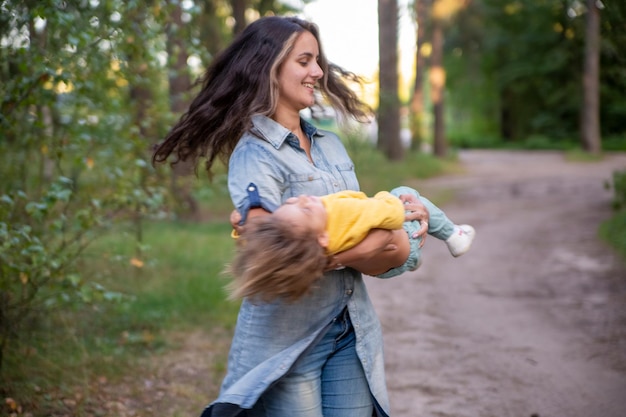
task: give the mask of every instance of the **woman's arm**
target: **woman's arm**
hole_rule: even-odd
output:
[[[377,275],[385,272],[392,268],[400,266],[408,259],[410,252],[410,244],[404,229],[390,230],[372,229],[365,239],[352,248],[334,256],[328,269],[334,269],[344,266],[348,266],[368,275]],[[416,196],[407,194],[399,196],[405,205],[406,212],[405,221],[419,221],[422,227],[412,238],[422,236],[421,248],[423,246],[428,227],[429,212]]]
[[[378,229],[372,229],[364,240],[352,248],[335,255],[333,258],[329,269],[336,269],[344,266],[348,266],[368,275],[375,275],[383,273],[394,267],[401,265],[407,260],[410,250],[410,245],[406,233],[403,229],[392,230]]]

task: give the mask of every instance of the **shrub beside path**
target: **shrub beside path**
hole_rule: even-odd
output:
[[[455,201],[443,206],[450,218],[459,223],[468,223],[476,226],[477,236],[471,251],[459,258],[452,258],[443,243],[429,236],[424,249],[424,263],[419,270],[388,281],[366,278],[370,293],[383,324],[387,377],[394,417],[434,416],[443,417],[626,417],[626,262],[597,237],[599,223],[611,216],[611,192],[604,187],[604,182],[612,178],[613,170],[626,170],[626,154],[611,155],[600,162],[567,162],[560,152],[466,151],[459,155],[465,174],[438,178],[413,184],[427,196],[444,189],[455,190]]]

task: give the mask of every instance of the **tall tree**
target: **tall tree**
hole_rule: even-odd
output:
[[[196,18],[195,29],[199,31],[197,36],[203,47],[204,57],[203,61],[205,65],[222,49],[227,40],[227,34],[230,35],[230,30],[226,30],[224,19],[217,12],[220,6],[221,0],[205,0],[201,3],[202,7],[200,14]]]
[[[599,67],[600,55],[600,13],[598,5],[598,0],[586,0],[587,10],[585,24],[585,45],[583,79],[583,105],[581,111],[581,132],[583,149],[591,153],[596,154],[600,153],[601,149],[600,115],[599,98],[599,91],[600,71]]]
[[[128,34],[126,49],[126,55],[129,71],[133,76],[129,83],[129,94],[131,103],[133,103],[135,126],[139,126],[139,134],[140,138],[145,139],[155,136],[151,129],[154,125],[149,120],[150,107],[153,100],[153,93],[152,89],[154,77],[154,72],[153,63],[149,56],[150,52],[144,40],[144,32],[146,24],[151,18],[149,5],[142,2],[137,4],[134,8],[129,8],[127,17],[129,21]]]
[[[427,57],[425,53],[424,47],[427,41],[427,32],[426,28],[432,0],[414,0],[414,13],[416,24],[416,45],[415,68],[415,76],[413,90],[410,105],[410,126],[412,137],[411,148],[419,150],[423,142],[423,138],[424,100],[423,87],[425,70],[427,65]]]
[[[182,18],[183,11],[180,2],[169,0],[171,11],[168,15],[170,20],[166,27],[167,40],[166,45],[169,58],[170,71],[168,72],[169,84],[169,94],[170,110],[173,114],[180,115],[185,111],[189,103],[187,97],[191,83],[187,62],[189,56],[185,42],[182,35],[184,26]],[[194,218],[198,215],[199,206],[192,193],[192,187],[188,178],[194,174],[195,170],[191,161],[184,161],[175,165],[171,171],[170,190],[177,205],[177,210],[181,216]]]
[[[432,51],[429,77],[430,83],[434,125],[433,132],[433,139],[434,155],[441,157],[445,156],[447,152],[447,142],[445,137],[444,110],[444,98],[446,73],[443,62],[444,33],[443,22],[443,18],[439,10],[438,5],[442,4],[441,0],[435,0],[434,7],[432,30]]]
[[[235,22],[234,26],[233,31],[235,35],[241,33],[246,26],[246,21],[245,16],[246,10],[248,6],[248,0],[231,0],[231,5]]]
[[[429,78],[431,87],[431,98],[433,107],[434,125],[433,138],[435,155],[441,157],[446,156],[448,146],[445,134],[445,114],[444,109],[446,77],[446,71],[444,65],[444,54],[445,32],[450,21],[461,9],[467,5],[465,0],[433,0],[432,13],[432,51]]]
[[[400,103],[398,95],[398,53],[397,49],[398,33],[398,9],[397,0],[378,0],[379,46],[379,96],[378,119],[378,146],[390,160],[401,160],[403,156],[403,149],[400,137]]]

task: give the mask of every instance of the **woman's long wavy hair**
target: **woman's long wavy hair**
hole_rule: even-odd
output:
[[[201,90],[192,102],[187,112],[183,114],[153,153],[152,164],[163,163],[173,154],[172,166],[180,161],[192,160],[195,166],[200,158],[206,159],[205,168],[210,177],[216,157],[226,163],[241,136],[251,127],[252,115],[259,114],[271,117],[275,112],[279,96],[277,76],[281,65],[291,51],[298,35],[307,30],[317,39],[320,54],[318,62],[325,75],[317,83],[323,99],[343,117],[350,116],[360,121],[366,121],[371,111],[347,85],[346,81],[361,83],[361,79],[356,75],[328,62],[321,45],[317,25],[294,17],[280,17],[272,16],[262,18],[252,23],[222,52],[215,58],[203,76],[195,84],[202,84]],[[320,104],[316,97],[316,106]]]

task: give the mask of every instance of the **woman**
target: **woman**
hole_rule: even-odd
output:
[[[265,17],[249,25],[222,54],[216,57],[204,76],[202,89],[185,114],[156,151],[152,162],[164,162],[172,153],[177,160],[204,158],[209,175],[215,158],[229,159],[228,185],[232,200],[238,211],[253,216],[268,214],[262,207],[276,207],[289,198],[300,194],[323,195],[338,191],[359,189],[352,162],[337,135],[318,130],[300,118],[299,111],[317,104],[316,88],[339,113],[366,120],[368,109],[344,83],[341,78],[354,76],[328,63],[320,47],[317,26],[297,18]],[[373,254],[384,252],[394,257],[394,240],[400,237],[393,232],[377,230],[355,249],[337,254],[338,269],[325,274],[314,291],[296,302],[253,303],[246,299],[242,303],[229,356],[228,370],[218,398],[204,410],[203,416],[338,417],[389,416],[389,407],[384,376],[381,329],[360,273],[346,266],[366,268]],[[428,211],[409,197],[412,220],[428,220]],[[259,188],[248,194],[247,185],[253,181]]]

